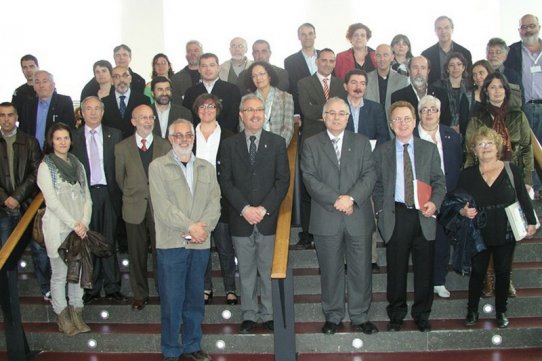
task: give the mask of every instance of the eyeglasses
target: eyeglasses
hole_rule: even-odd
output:
[[[182,134],[184,133],[175,133],[169,135],[175,139],[176,140],[180,140],[182,141],[186,140],[190,140],[194,138],[194,134],[190,133]]]
[[[397,117],[397,118],[392,119],[392,122],[398,124],[396,123],[408,124],[412,122],[413,120],[413,118],[411,117],[407,117],[401,118]]]
[[[439,109],[435,107],[425,107],[421,109],[420,112],[424,114],[429,113],[438,113],[439,111]]]
[[[326,111],[325,114],[331,116],[329,117],[336,118],[337,116],[340,118],[344,118],[348,116],[349,116],[349,114],[348,112],[340,111],[339,112],[333,111]]]
[[[199,110],[215,110],[217,108],[215,104],[203,104],[198,107]]]
[[[140,116],[133,119],[135,119],[141,121],[154,121],[156,117],[153,115],[151,116]]]
[[[114,79],[120,79],[122,77],[124,79],[126,79],[130,77],[131,76],[130,73],[124,73],[122,74],[115,74],[111,77]]]
[[[495,144],[493,141],[481,141],[476,144],[476,147],[480,148],[484,148],[492,146]]]
[[[527,25],[521,25],[519,29],[523,31],[526,30],[533,30],[537,28],[539,26],[536,24],[529,24]]]
[[[246,113],[252,114],[257,113],[263,113],[265,109],[263,108],[244,108],[242,111]]]

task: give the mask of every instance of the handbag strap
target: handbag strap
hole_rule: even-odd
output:
[[[505,161],[504,163],[504,167],[506,171],[512,186],[515,192],[515,197],[516,201],[518,201],[517,192],[515,185],[513,174],[510,166],[510,162],[509,161]]]

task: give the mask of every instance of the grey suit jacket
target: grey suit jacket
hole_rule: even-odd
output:
[[[133,224],[138,224],[142,222],[146,213],[149,196],[148,178],[142,163],[134,134],[120,142],[115,147],[115,174],[117,183],[122,192],[122,215],[125,222]],[[171,148],[170,143],[160,137],[154,136],[152,146],[152,156],[153,160],[166,154]]]
[[[373,151],[377,174],[377,179],[373,195],[374,205],[377,216],[378,228],[383,240],[387,243],[392,236],[395,225],[395,194],[396,172],[396,140],[395,138],[378,147]],[[436,145],[418,138],[414,138],[414,161],[415,165],[416,179],[426,182],[432,186],[432,191],[431,200],[436,206],[438,211],[446,193],[446,187],[445,178],[440,166],[440,157]],[[432,217],[426,217],[420,212],[418,212],[420,223],[424,237],[428,240],[434,240],[436,232],[436,219]]]
[[[387,120],[389,117],[389,111],[391,104],[391,97],[392,93],[409,85],[409,78],[406,76],[400,74],[393,70],[390,70],[387,86],[386,93],[385,105],[384,106]],[[377,69],[368,73],[367,78],[367,86],[365,96],[368,99],[380,103],[380,93],[378,81],[378,76]]]
[[[309,137],[318,133],[325,129],[325,128],[322,118],[323,107],[326,101],[322,85],[316,73],[314,75],[301,79],[298,83],[298,92],[300,108],[303,115],[303,139],[308,139]],[[329,97],[337,97],[344,98],[346,93],[341,80],[333,76],[332,75],[330,82],[330,88]]]
[[[316,235],[331,236],[338,233],[340,225],[344,223],[349,234],[353,236],[370,235],[374,229],[374,221],[372,204],[370,199],[376,179],[376,174],[369,139],[363,135],[345,131],[342,145],[340,166],[332,143],[327,132],[322,132],[306,140],[303,144],[301,166],[304,183],[311,197],[311,211],[309,232]],[[339,196],[345,194],[354,198],[354,211],[352,215],[348,216],[336,210],[333,205]]]

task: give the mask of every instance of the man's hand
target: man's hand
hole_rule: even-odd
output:
[[[10,196],[5,200],[4,204],[7,208],[14,209],[18,209],[20,206],[19,202],[14,198]]]
[[[431,217],[435,214],[436,210],[436,207],[434,203],[430,201],[428,201],[423,205],[422,214],[426,217]]]
[[[208,233],[206,229],[207,225],[201,222],[198,222],[193,224],[188,228],[189,235],[190,233],[191,238],[190,242],[193,243],[204,243],[208,236]]]
[[[334,208],[341,212],[345,213],[347,215],[351,215],[353,212],[353,207],[354,203],[350,198],[350,196],[346,195],[340,195],[337,199],[334,204]]]
[[[263,219],[265,215],[265,209],[262,207],[255,207],[249,206],[244,210],[242,215],[249,224],[254,225],[260,223]]]

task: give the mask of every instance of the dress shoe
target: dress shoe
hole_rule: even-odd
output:
[[[369,335],[371,334],[375,334],[379,332],[378,329],[372,322],[368,321],[367,322],[357,325],[352,325],[357,329],[365,334]]]
[[[509,321],[505,313],[498,313],[496,314],[497,326],[499,328],[507,328],[509,324]]]
[[[101,297],[99,296],[101,295],[97,294],[85,293],[83,296],[83,302],[85,305],[90,304]]]
[[[402,321],[393,320],[388,323],[387,328],[388,331],[397,332],[401,330]]]
[[[339,322],[338,324],[328,321],[326,321],[321,329],[323,334],[331,335],[336,333],[337,328],[340,326],[342,326],[342,322]]]
[[[265,328],[271,331],[274,331],[274,321],[272,320],[270,320],[263,323],[263,324]]]
[[[212,360],[211,356],[209,355],[205,352],[201,350],[196,352],[190,353],[186,353],[182,355],[185,359],[186,358],[198,361],[208,361]]]
[[[438,294],[439,297],[444,298],[448,298],[450,297],[450,293],[446,288],[444,285],[437,285],[439,286],[434,286],[434,293]]]
[[[204,301],[205,305],[211,304],[210,303],[213,297],[213,291],[211,290],[204,290]]]
[[[430,332],[432,329],[430,322],[427,320],[423,319],[421,320],[416,320],[415,322],[417,327],[420,332]]]
[[[229,305],[237,305],[238,303],[238,297],[236,293],[234,292],[227,292],[226,295],[226,304]]]
[[[164,356],[163,361],[177,361],[180,359],[177,357],[165,357]]]
[[[247,334],[251,332],[256,326],[256,322],[250,320],[246,320],[242,322],[240,326],[240,333],[243,334]]]
[[[310,249],[314,248],[314,247],[311,241],[305,240],[299,240],[297,244],[295,245],[295,249],[298,250]]]
[[[110,294],[108,294],[106,296],[107,298],[112,300],[118,303],[124,304],[125,303],[128,301],[127,297],[120,292],[118,291]]]
[[[375,273],[379,273],[380,271],[380,266],[375,262],[373,263],[372,264],[372,272]]]
[[[132,303],[131,308],[134,311],[139,311],[143,310],[148,303],[149,299],[147,298],[141,300],[139,299],[134,299]]]
[[[479,313],[474,311],[468,311],[467,315],[465,319],[465,325],[468,326],[472,326],[477,323],[477,322],[479,319]]]

